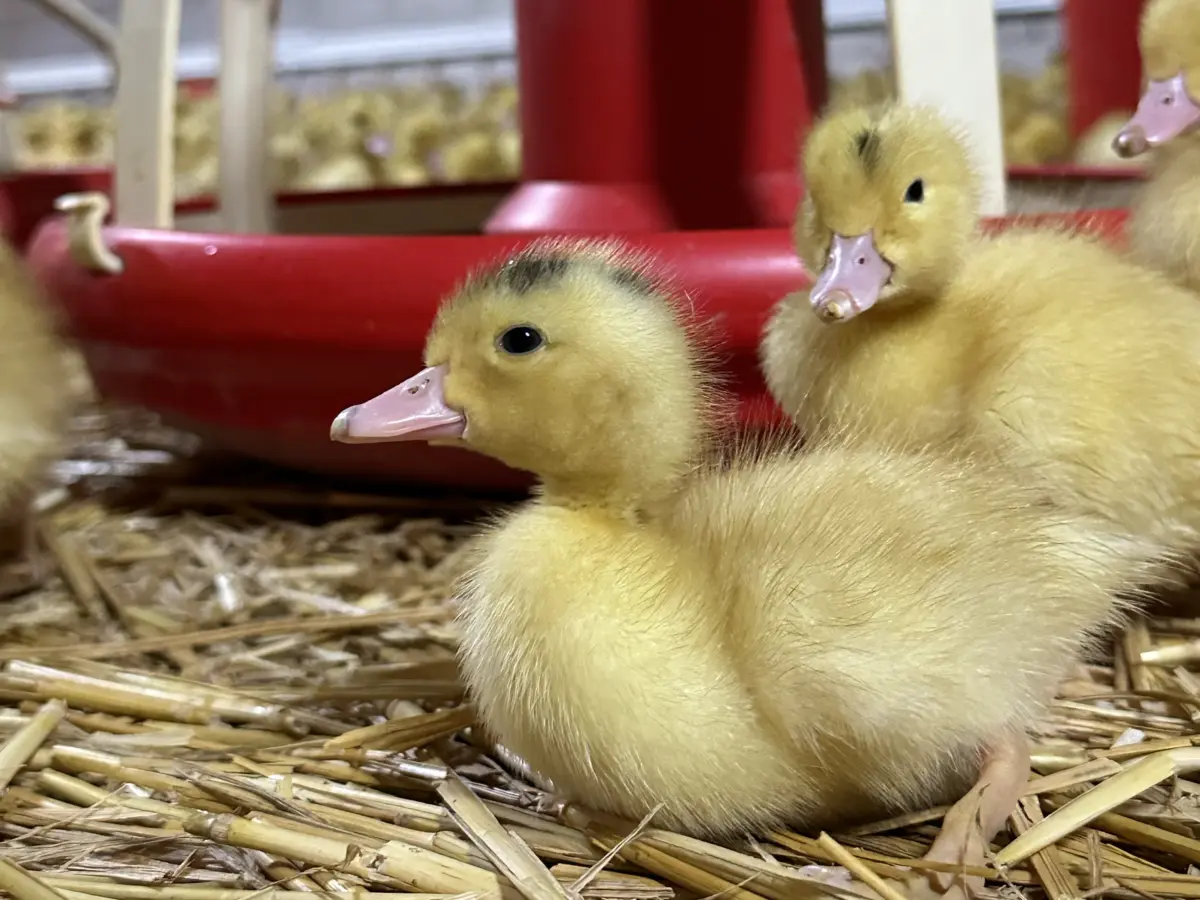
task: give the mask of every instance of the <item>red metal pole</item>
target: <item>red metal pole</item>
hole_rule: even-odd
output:
[[[650,231],[783,225],[791,218],[795,204],[795,156],[798,137],[812,117],[811,91],[824,93],[822,84],[807,85],[792,22],[791,0],[516,0],[525,183],[498,209],[486,228],[491,232],[570,231]],[[806,33],[805,49],[824,42],[822,31]]]
[[[1070,100],[1070,124],[1073,135],[1078,137],[1105,114],[1117,110],[1134,111],[1139,100],[1141,77],[1141,63],[1137,40],[1138,22],[1144,0],[1063,0],[1062,23]]]

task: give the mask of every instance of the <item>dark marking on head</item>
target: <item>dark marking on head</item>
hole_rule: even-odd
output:
[[[489,280],[497,287],[519,294],[524,294],[535,288],[547,286],[561,279],[572,265],[570,256],[560,253],[541,255],[529,253],[513,257],[498,269]]]
[[[651,295],[655,293],[655,286],[653,280],[645,273],[629,267],[620,266],[611,270],[611,277],[614,282],[636,294],[643,295]]]
[[[862,160],[865,167],[869,173],[878,166],[880,157],[880,138],[878,132],[873,128],[865,128],[855,136],[855,148],[858,155]]]

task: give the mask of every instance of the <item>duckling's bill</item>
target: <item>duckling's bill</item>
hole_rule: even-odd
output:
[[[1134,115],[1113,140],[1113,150],[1121,157],[1130,158],[1173,139],[1200,121],[1200,106],[1189,95],[1184,77],[1181,73],[1169,79],[1149,81]]]
[[[868,232],[852,237],[834,234],[832,240],[826,264],[810,292],[810,304],[819,317],[828,322],[845,321],[871,308],[876,302],[892,274],[892,268],[883,258],[875,246],[872,232]]]
[[[427,368],[398,385],[363,403],[348,408],[339,413],[331,425],[330,436],[333,441],[347,443],[460,439],[465,435],[467,424],[465,415],[448,407],[444,398],[445,365]]]

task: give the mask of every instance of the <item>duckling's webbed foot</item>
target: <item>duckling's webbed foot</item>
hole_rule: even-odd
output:
[[[1022,733],[1006,733],[987,748],[979,778],[969,792],[952,806],[944,818],[941,831],[924,857],[924,860],[968,866],[986,866],[988,844],[1003,827],[1006,820],[1015,807],[1028,780],[1030,771],[1030,752],[1028,738]],[[910,896],[917,897],[928,894],[931,889],[937,896],[965,900],[975,895],[983,886],[983,878],[962,874],[926,873],[910,882]]]

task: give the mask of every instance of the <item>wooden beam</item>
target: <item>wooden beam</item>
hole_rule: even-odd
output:
[[[887,0],[894,66],[899,96],[903,102],[933,105],[967,130],[982,180],[981,215],[1003,215],[1006,210],[1006,187],[995,18],[992,0]]]
[[[115,131],[116,135],[114,176],[115,218],[120,224],[148,228],[172,228],[174,212],[174,111],[181,0],[123,0],[120,28],[118,64],[120,74],[116,95]]]

